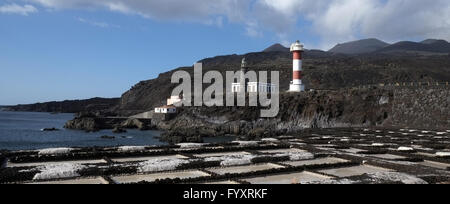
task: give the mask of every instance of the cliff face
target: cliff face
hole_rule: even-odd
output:
[[[382,125],[391,112],[392,107],[393,95],[393,91],[374,89],[376,90],[350,90],[328,91],[318,91],[295,94],[286,93],[281,95],[280,102],[280,111],[277,117],[264,119],[260,117],[260,108],[256,107],[186,107],[181,109],[178,117],[172,121],[166,122],[161,122],[156,125],[163,129],[167,129],[166,138],[169,139],[182,135],[188,137],[196,134],[214,136],[219,136],[228,134],[243,135],[251,137],[263,137],[276,135],[287,134],[309,128],[357,127]],[[189,130],[197,130],[197,132],[193,132]]]
[[[251,107],[213,107],[209,108],[203,107],[191,107],[181,109],[178,118],[168,122],[160,122],[156,125],[162,129],[168,130],[162,138],[170,141],[183,141],[183,139],[198,135],[203,136],[219,136],[228,134],[243,135],[251,138],[287,134],[309,128],[363,127],[369,126],[388,127],[395,126],[428,129],[443,129],[450,127],[449,106],[449,98],[450,90],[446,89],[401,89],[397,90],[377,89],[364,89],[360,90],[351,90],[329,91],[309,92],[302,94],[285,94],[281,95],[280,114],[275,118],[263,119],[259,118],[259,108]]]

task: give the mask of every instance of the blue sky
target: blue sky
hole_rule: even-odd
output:
[[[170,22],[159,22],[142,18],[138,16],[129,16],[106,12],[72,11],[63,12],[45,12],[30,16],[14,15],[0,15],[0,65],[1,69],[0,82],[0,104],[12,104],[42,102],[56,100],[86,98],[98,96],[105,97],[118,97],[137,82],[157,77],[159,73],[181,66],[190,66],[196,61],[210,56],[259,51],[278,40],[270,35],[255,38],[247,36],[242,28],[234,25],[226,24],[221,27],[192,23]],[[82,22],[83,18],[86,21],[107,22],[116,26],[102,27]]]
[[[226,23],[222,25],[210,25],[201,23],[162,21],[148,19],[133,15],[126,15],[104,11],[69,10],[71,11],[54,11],[25,15],[0,14],[0,71],[0,104],[19,104],[71,99],[80,99],[94,97],[118,97],[139,81],[155,78],[158,74],[180,66],[189,66],[201,59],[218,55],[259,51],[280,40],[273,34],[265,32],[263,36],[253,37],[247,35],[245,29],[238,25]]]
[[[329,49],[337,43],[364,37],[376,37],[391,42],[401,39],[423,39],[429,37],[442,37],[449,36],[450,2],[437,0],[434,7],[417,0],[407,1],[413,3],[398,5],[397,1],[375,0],[318,0],[313,2],[302,0],[213,0],[167,0],[163,1],[127,0],[0,0],[0,104],[5,105],[41,102],[70,99],[81,99],[95,97],[118,97],[139,81],[155,78],[160,73],[182,66],[189,66],[203,58],[236,53],[240,54],[259,51],[277,42],[287,45],[299,38],[309,48]],[[435,18],[428,16],[423,19],[412,14],[399,18],[397,14],[402,8],[389,13],[390,7],[403,8],[409,12],[414,9],[431,11],[437,14]],[[432,19],[433,23],[423,22],[423,27],[403,29],[394,29],[404,24],[402,18],[406,21],[413,18],[415,23]],[[377,10],[386,12],[383,18],[371,18],[370,13]],[[379,32],[388,28],[391,32]],[[334,23],[339,15],[339,24]]]

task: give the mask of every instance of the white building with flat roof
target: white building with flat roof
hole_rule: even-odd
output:
[[[247,63],[246,59],[244,58],[242,59],[240,77],[240,82],[238,83],[232,83],[231,86],[231,92],[234,93],[244,92],[247,93],[270,93],[276,90],[276,85],[274,84],[269,83],[253,82],[247,82],[245,76],[248,70]]]
[[[270,83],[252,82],[248,82],[247,85],[247,89],[245,90],[249,93],[270,93],[276,90],[276,85]],[[238,93],[244,91],[241,87],[241,83],[232,83],[231,88],[232,93]]]
[[[175,106],[162,106],[160,107],[156,107],[155,109],[155,113],[159,113],[166,114],[176,113],[177,110]]]

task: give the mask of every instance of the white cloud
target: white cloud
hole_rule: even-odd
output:
[[[280,41],[291,41],[302,37],[304,30],[299,28],[298,24],[299,20],[305,21],[310,24],[308,33],[317,35],[320,40],[319,48],[329,48],[336,43],[361,38],[375,37],[392,42],[412,38],[442,38],[450,41],[450,1],[443,0],[424,1],[420,0],[289,0],[160,0],[65,0],[22,0],[51,9],[104,9],[129,15],[136,15],[157,20],[186,21],[222,26],[224,22],[241,24],[245,29],[247,35],[256,37],[262,36],[264,32],[274,32]]]
[[[17,14],[27,16],[31,13],[34,13],[39,11],[33,6],[28,4],[23,6],[16,4],[12,4],[0,6],[0,13],[13,14]]]
[[[120,28],[120,26],[119,25],[111,24],[104,22],[90,20],[83,18],[80,17],[76,19],[81,23],[85,23],[89,25],[101,28]]]
[[[302,18],[307,20],[312,24],[313,32],[320,36],[321,40],[321,48],[329,48],[336,43],[360,38],[371,37],[375,37],[392,42],[400,40],[416,38],[442,38],[450,41],[450,1],[446,0],[422,1],[424,0],[317,0],[313,1],[299,0],[264,0],[259,3],[264,7],[283,15],[284,18],[293,19],[287,26],[295,26],[295,21]],[[286,27],[284,31],[290,31]]]
[[[210,18],[222,15],[227,17],[232,21],[240,18],[242,13],[241,10],[246,10],[245,6],[249,4],[250,0],[178,0],[165,0],[163,1],[149,0],[78,0],[27,0],[27,1],[39,4],[48,8],[55,9],[106,9],[117,12],[128,14],[140,15],[146,18],[176,20],[185,20],[210,22]]]

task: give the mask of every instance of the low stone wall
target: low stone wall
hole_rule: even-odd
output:
[[[415,128],[447,129],[450,128],[450,90],[446,89],[398,89],[394,91],[394,98],[390,120],[385,125],[404,126]]]

